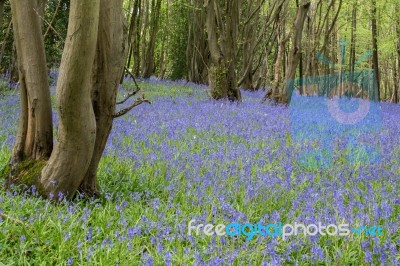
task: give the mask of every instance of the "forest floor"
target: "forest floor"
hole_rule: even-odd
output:
[[[378,161],[372,163],[352,162],[346,159],[346,140],[341,140],[334,148],[332,165],[320,168],[317,160],[312,159],[306,167],[297,160],[301,144],[296,141],[291,125],[290,107],[260,103],[264,92],[243,92],[244,103],[215,102],[208,99],[205,86],[175,82],[151,80],[140,83],[152,104],[143,104],[124,117],[116,120],[99,170],[99,182],[103,198],[94,200],[65,202],[55,205],[36,197],[0,190],[0,212],[15,219],[0,218],[0,262],[6,265],[315,265],[400,265],[400,134],[400,105],[382,104],[382,127],[377,131],[365,136],[364,140],[375,145],[381,153]],[[203,233],[188,235],[188,223],[194,219],[193,226],[200,224],[280,224],[349,224],[350,229],[375,226],[383,228],[383,234],[351,233],[346,236],[317,235],[308,237],[301,234],[284,239],[280,236],[264,236],[257,234],[246,240],[254,228],[249,226],[240,236],[208,236]],[[7,163],[18,123],[19,103],[17,91],[0,95],[0,169]],[[134,85],[129,80],[121,91],[120,98]]]

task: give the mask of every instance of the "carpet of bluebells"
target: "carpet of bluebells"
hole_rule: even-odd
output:
[[[341,157],[340,144],[335,149],[336,159],[332,167],[321,169],[307,169],[297,163],[297,147],[291,136],[289,109],[284,106],[260,103],[263,92],[243,92],[243,103],[216,102],[208,99],[206,87],[183,82],[171,82],[152,79],[140,82],[152,104],[141,105],[122,118],[116,120],[99,171],[99,181],[103,197],[99,199],[66,201],[56,205],[30,195],[0,190],[0,212],[24,222],[24,226],[10,219],[0,218],[0,261],[6,265],[400,265],[400,105],[382,104],[382,127],[372,138],[382,152],[381,160],[372,164],[351,164]],[[293,236],[284,241],[280,238],[258,236],[248,241],[243,237],[188,235],[188,222],[194,218],[197,223],[228,224],[233,222],[246,223],[275,223],[334,224],[347,223],[352,226],[379,225],[385,230],[383,236],[370,237],[364,234],[345,236]],[[0,169],[7,163],[17,127],[19,102],[17,89],[0,94]],[[128,79],[121,89],[120,98],[134,86]]]

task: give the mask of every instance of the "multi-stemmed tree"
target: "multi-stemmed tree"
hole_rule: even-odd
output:
[[[71,198],[78,189],[89,194],[97,194],[96,176],[97,168],[111,130],[113,119],[118,116],[115,112],[117,90],[126,57],[126,39],[124,35],[124,19],[122,11],[122,0],[71,0],[68,31],[62,58],[57,88],[57,105],[59,117],[57,140],[53,149],[53,132],[51,102],[47,75],[45,54],[41,26],[41,19],[37,12],[38,6],[37,1],[25,0],[11,0],[11,4],[20,77],[21,111],[19,128],[8,169],[4,172],[9,183],[19,183],[38,186],[38,190],[43,196],[58,199],[60,195]]]

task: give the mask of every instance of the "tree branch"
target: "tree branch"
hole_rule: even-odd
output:
[[[135,77],[131,71],[125,66],[124,68],[127,74],[128,72],[129,76],[131,76],[138,91],[142,90],[141,89],[138,84],[135,78]]]
[[[46,39],[48,33],[53,24],[54,21],[58,13],[59,7],[60,9],[61,1],[62,0],[59,0],[58,4],[57,5],[56,9],[50,22],[49,24],[48,22],[48,26],[43,36],[43,39]],[[55,30],[54,27],[53,30]]]
[[[128,95],[122,100],[116,103],[118,105],[124,104],[127,100],[134,96],[139,92],[141,91],[139,90],[135,90],[135,91],[128,93]]]
[[[124,109],[123,109],[117,113],[113,115],[113,118],[117,118],[122,116],[126,114],[134,108],[142,104],[143,103],[147,103],[151,104],[152,103],[148,100],[144,98],[140,98],[142,99],[137,99],[132,105]]]

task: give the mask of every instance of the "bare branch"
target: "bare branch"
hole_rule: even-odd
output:
[[[54,27],[44,18],[39,14],[37,10],[34,9],[35,12],[39,17],[40,18],[48,25],[48,27],[52,29],[55,34],[56,34],[60,39],[64,44],[64,40]]]
[[[131,71],[125,66],[124,68],[127,74],[128,72],[129,76],[131,76],[138,91],[142,90],[141,89],[138,84],[135,78],[135,77]]]
[[[117,118],[122,116],[126,114],[134,108],[142,104],[143,103],[147,103],[151,104],[152,103],[148,100],[144,98],[142,98],[137,100],[132,104],[132,105],[124,109],[123,109],[117,113],[113,115],[113,118]]]
[[[59,7],[60,9],[61,1],[62,0],[59,0],[58,4],[51,20],[48,27],[47,28],[44,35],[42,36],[44,36],[43,39],[47,39],[46,38],[51,26],[53,23],[58,13]]]
[[[128,93],[128,95],[122,100],[116,103],[118,105],[124,104],[127,100],[134,96],[139,92],[141,91],[140,88],[139,90],[135,90],[135,91]]]

